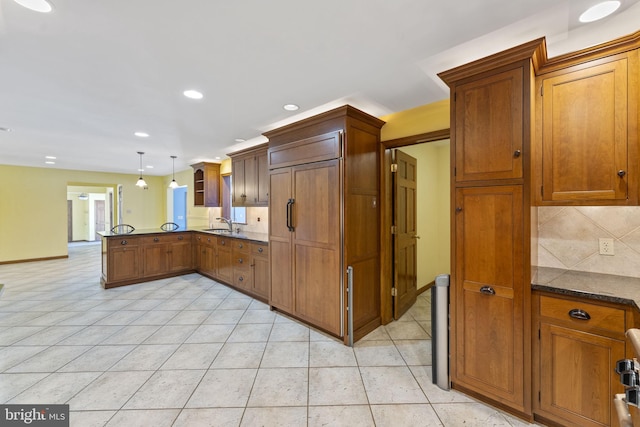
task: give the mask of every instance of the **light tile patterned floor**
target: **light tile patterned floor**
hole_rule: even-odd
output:
[[[70,245],[69,259],[0,265],[0,283],[6,284],[0,300],[0,403],[69,403],[71,426],[176,426],[521,426],[530,425],[454,391],[443,391],[431,383],[430,296],[425,292],[401,320],[378,328],[352,348],[271,310],[268,306],[197,274],[107,290],[100,288],[100,245]]]

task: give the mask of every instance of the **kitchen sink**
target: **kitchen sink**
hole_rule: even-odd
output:
[[[232,231],[227,228],[215,228],[211,229],[204,229],[203,231],[217,232],[226,233],[232,233]]]

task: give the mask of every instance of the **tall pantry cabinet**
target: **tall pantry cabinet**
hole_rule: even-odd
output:
[[[273,308],[289,314],[348,342],[357,340],[381,324],[380,310],[379,187],[379,134],[383,121],[347,105],[264,134],[269,139],[268,162],[270,181],[269,226],[269,240],[271,287],[269,302]],[[353,316],[353,337],[349,336],[348,317]],[[353,284],[351,297],[347,291],[350,278]]]
[[[509,50],[439,74],[450,87],[451,95],[452,222],[451,317],[451,382],[454,387],[526,418],[531,414],[530,378],[531,374],[530,263],[530,182],[533,99],[533,60],[543,40],[537,40]]]

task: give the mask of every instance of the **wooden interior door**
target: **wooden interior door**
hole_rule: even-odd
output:
[[[341,244],[339,160],[330,160],[293,168],[293,209],[291,222],[293,238],[295,314],[321,328],[338,336],[343,336],[342,323],[343,316],[342,291]]]
[[[394,246],[394,282],[395,295],[393,299],[394,319],[398,320],[415,302],[417,297],[417,209],[416,205],[417,197],[417,159],[399,150],[394,150],[394,162],[397,166],[397,172],[393,174],[394,198],[393,220],[396,228],[393,236]]]

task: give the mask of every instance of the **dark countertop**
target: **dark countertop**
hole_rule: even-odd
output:
[[[602,301],[630,305],[640,310],[640,278],[576,271],[545,267],[533,267],[532,272],[532,290],[538,290]]]
[[[206,227],[188,227],[186,230],[164,231],[159,228],[153,229],[136,229],[130,233],[113,233],[109,230],[100,232],[97,233],[104,237],[140,236],[143,235],[160,234],[185,232],[199,232],[238,239],[248,240],[263,243],[268,243],[268,233],[261,233],[245,231],[231,233],[225,229],[221,230],[210,230]]]

